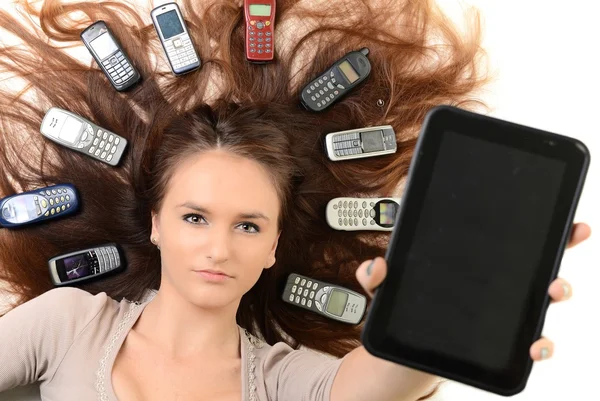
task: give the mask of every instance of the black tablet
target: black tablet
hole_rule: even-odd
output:
[[[582,190],[590,159],[586,146],[578,140],[442,105],[428,113],[414,154],[405,190],[387,251],[388,275],[376,292],[362,335],[364,347],[375,356],[505,396],[514,395],[524,389],[532,367],[529,348],[540,336],[549,302],[548,287],[557,274],[563,253],[569,238],[576,206]]]

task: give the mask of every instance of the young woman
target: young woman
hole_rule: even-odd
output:
[[[82,198],[81,214],[25,229],[0,232],[0,262],[2,276],[16,297],[15,308],[0,318],[0,391],[39,380],[43,399],[128,401],[133,400],[414,400],[428,398],[438,378],[373,357],[359,343],[360,327],[346,326],[281,301],[281,288],[291,271],[371,294],[386,276],[383,254],[388,234],[334,232],[326,225],[323,214],[326,201],[337,196],[392,195],[406,173],[420,122],[430,107],[443,102],[468,106],[471,95],[483,82],[478,69],[478,33],[462,38],[429,2],[386,2],[338,1],[306,5],[295,1],[278,1],[277,62],[264,66],[249,65],[243,59],[243,28],[240,4],[224,1],[202,4],[181,2],[204,65],[200,71],[178,79],[155,68],[151,54],[159,48],[145,17],[123,3],[98,4],[45,1],[40,11],[24,2],[24,12],[40,19],[41,33],[0,12],[0,26],[18,36],[27,50],[5,47],[0,54],[1,69],[27,81],[25,95],[6,89],[0,95],[1,132],[0,187],[3,195],[61,182],[74,183]],[[74,111],[127,138],[131,148],[118,168],[110,167],[46,141],[37,133],[42,116],[50,105]],[[43,37],[68,44],[77,43],[80,29],[101,18],[113,28],[145,79],[141,85],[127,94],[116,94],[102,73],[58,49],[62,46]],[[298,108],[298,94],[305,81],[320,72],[347,51],[367,46],[374,69],[370,82],[325,113],[311,114]],[[45,264],[52,255],[110,241],[122,245],[128,264],[127,272],[74,288],[52,289]],[[392,124],[398,134],[399,152],[390,156],[338,164],[327,162],[320,144],[326,132],[385,123]],[[531,346],[531,356],[536,360],[551,356],[553,343],[543,338]],[[559,278],[548,290],[555,301],[569,297],[570,286]],[[589,236],[588,226],[576,225],[571,245]],[[297,347],[301,345],[328,353],[336,359]]]

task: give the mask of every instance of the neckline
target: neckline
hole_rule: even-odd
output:
[[[127,335],[140,317],[143,311],[156,294],[156,291],[152,291],[148,298],[141,302],[121,301],[128,303],[128,310],[122,318],[117,327],[117,331],[111,336],[111,340],[105,347],[105,355],[103,355],[97,375],[97,380],[96,387],[100,401],[119,401],[114,390],[112,378],[112,371],[118,354],[122,347]],[[240,340],[240,350],[241,360],[240,375],[242,387],[241,392],[241,400],[245,401],[247,397],[248,380],[247,369],[248,364],[246,350],[249,341],[246,337],[245,330],[238,325],[239,336]],[[254,360],[254,354],[252,354],[250,359]]]

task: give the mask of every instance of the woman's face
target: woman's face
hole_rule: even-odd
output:
[[[186,159],[179,164],[168,184],[160,211],[152,217],[152,235],[160,247],[162,270],[161,289],[166,286],[194,304],[209,308],[225,306],[240,299],[257,281],[263,269],[271,267],[275,262],[275,252],[279,236],[277,220],[280,208],[279,198],[268,174],[258,162],[221,150],[213,150]],[[220,271],[228,276],[215,276],[201,270]]]

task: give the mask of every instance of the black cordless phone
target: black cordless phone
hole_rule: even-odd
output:
[[[371,71],[371,65],[367,57],[369,50],[368,48],[362,48],[361,50],[348,53],[336,62],[327,70],[319,75],[311,82],[304,87],[301,94],[301,102],[304,107],[313,111],[322,111],[337,101],[357,86],[367,78]]]
[[[104,21],[97,21],[84,30],[80,35],[83,42],[116,90],[121,91],[125,90],[129,88],[140,80],[140,75],[133,65],[122,47]]]

